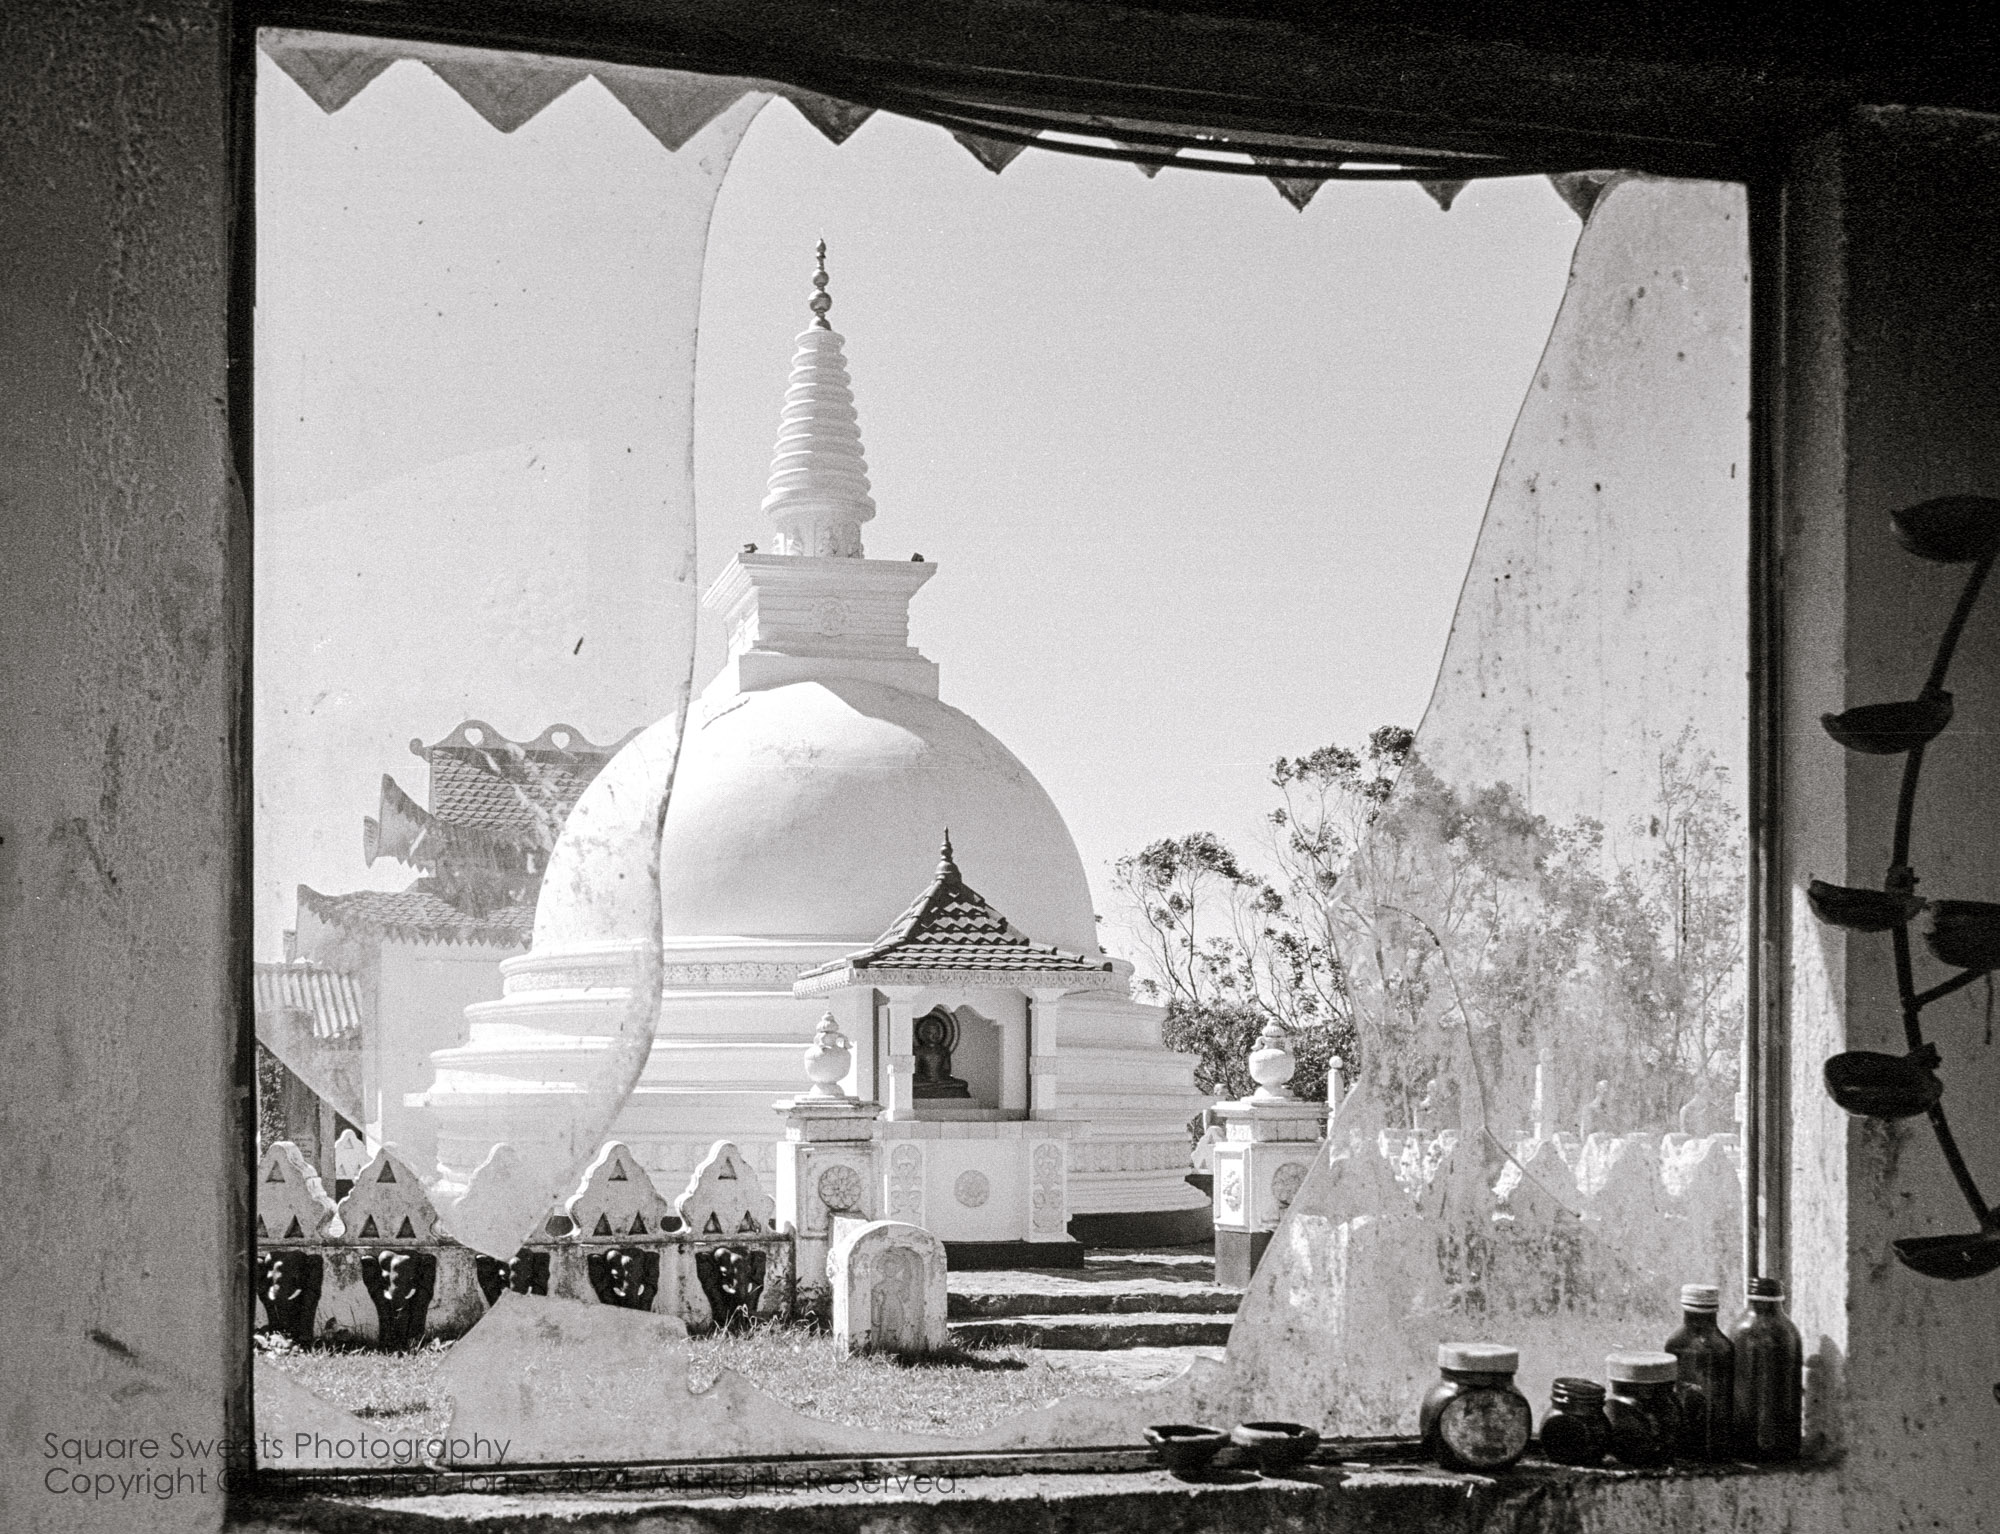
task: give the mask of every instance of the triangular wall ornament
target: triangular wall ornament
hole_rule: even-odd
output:
[[[962,132],[954,132],[950,135],[990,171],[998,175],[1029,146],[1021,143],[998,140]]]
[[[412,1240],[416,1239],[416,1234],[410,1219],[406,1216],[401,1222],[397,1232],[396,1239],[403,1239]]]
[[[320,40],[308,46],[267,35],[262,44],[263,51],[293,80],[323,112],[330,114],[340,110],[395,62],[395,55],[381,51],[379,46],[349,49]]]
[[[622,1159],[613,1164],[606,1181],[619,1182],[625,1182],[630,1180]]]
[[[268,1231],[264,1220],[260,1215],[256,1222],[256,1233],[258,1237],[268,1239]]]
[[[365,1219],[359,1234],[362,1239],[379,1239],[379,1232],[374,1218],[370,1216]]]
[[[283,1184],[286,1180],[283,1167],[277,1161],[273,1160],[265,1180],[271,1183]]]
[[[875,113],[875,109],[800,90],[786,90],[783,95],[805,119],[835,145],[841,144]]]
[[[737,1227],[737,1232],[755,1232],[761,1228],[754,1215],[746,1211]]]
[[[738,1173],[732,1159],[724,1157],[721,1162],[717,1175],[717,1179],[723,1181],[731,1181],[738,1180]]]
[[[593,1236],[611,1236],[615,1234],[610,1223],[608,1216],[601,1213],[592,1231]]]
[[[647,1229],[643,1215],[634,1214],[629,1234],[637,1236],[649,1234]]]
[[[711,1212],[703,1229],[703,1234],[724,1234],[723,1230],[717,1213]]]
[[[1435,201],[1442,211],[1449,211],[1457,195],[1469,184],[1469,180],[1422,180],[1417,184]]]
[[[742,98],[750,89],[749,82],[733,78],[619,66],[597,65],[590,72],[669,152],[677,151],[711,121]]]
[[[304,1235],[301,1223],[298,1217],[294,1215],[285,1233],[285,1239],[303,1239]],[[260,1228],[262,1223],[260,1219]]]
[[[487,121],[504,134],[515,131],[591,73],[585,68],[517,55],[495,54],[483,57],[426,60],[430,69]]]

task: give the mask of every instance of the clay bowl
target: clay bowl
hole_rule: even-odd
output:
[[[1892,1244],[1897,1257],[1904,1265],[1925,1276],[1950,1281],[1977,1278],[2000,1268],[2000,1233],[1984,1231],[1970,1234],[1898,1239]]]
[[[1926,901],[1907,892],[1838,886],[1816,879],[1809,883],[1808,897],[1811,908],[1819,920],[1833,926],[1868,933],[1886,932],[1905,925],[1923,911]]]
[[[1937,737],[1950,722],[1954,713],[1952,695],[1940,691],[1911,700],[1861,706],[1821,716],[1823,727],[1836,742],[1850,750],[1866,754],[1891,755],[1909,752]]]
[[[1829,1094],[1842,1109],[1852,1115],[1894,1120],[1925,1112],[1942,1098],[1943,1084],[1934,1072],[1940,1060],[1934,1046],[1928,1044],[1902,1057],[1863,1051],[1847,1052],[1827,1060],[1822,1071]]]
[[[1148,1426],[1144,1431],[1145,1438],[1171,1473],[1184,1478],[1195,1478],[1204,1473],[1215,1456],[1230,1440],[1230,1434],[1210,1425],[1177,1423]]]
[[[1278,1421],[1240,1423],[1230,1433],[1231,1440],[1254,1458],[1264,1474],[1281,1474],[1302,1465],[1319,1446],[1320,1436],[1317,1430],[1299,1423]]]

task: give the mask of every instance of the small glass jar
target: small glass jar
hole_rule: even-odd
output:
[[[1606,1362],[1608,1387],[1605,1410],[1610,1429],[1610,1452],[1623,1463],[1635,1467],[1663,1466],[1672,1462],[1679,1437],[1678,1385],[1679,1360],[1669,1352],[1624,1351],[1608,1354]]]
[[[1419,1419],[1425,1452],[1445,1468],[1478,1472],[1492,1472],[1514,1464],[1526,1450],[1533,1436],[1532,1410],[1514,1383],[1519,1351],[1512,1347],[1477,1342],[1439,1344],[1438,1355],[1441,1379],[1425,1394]]]
[[[1539,1441],[1543,1454],[1551,1460],[1568,1465],[1596,1465],[1603,1460],[1610,1441],[1610,1426],[1604,1410],[1606,1391],[1597,1381],[1565,1376],[1552,1382],[1551,1407],[1540,1428]]]
[[[1750,1279],[1747,1289],[1748,1313],[1730,1330],[1734,1361],[1733,1423],[1737,1452],[1746,1458],[1763,1462],[1798,1459],[1801,1451],[1802,1404],[1802,1346],[1799,1332],[1783,1311],[1783,1290],[1775,1280],[1761,1277]]]

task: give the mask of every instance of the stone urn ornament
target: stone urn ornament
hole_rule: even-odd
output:
[[[1249,1073],[1257,1085],[1253,1095],[1256,1100],[1292,1100],[1292,1094],[1288,1085],[1298,1066],[1288,1037],[1275,1021],[1266,1024],[1248,1058]]]
[[[854,1064],[852,1046],[840,1029],[832,1014],[827,1012],[817,1026],[814,1041],[803,1052],[804,1069],[812,1084],[808,1096],[821,1099],[851,1100],[840,1085]]]

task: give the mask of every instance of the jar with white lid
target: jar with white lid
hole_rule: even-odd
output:
[[[1484,1473],[1506,1468],[1519,1460],[1532,1439],[1533,1424],[1531,1406],[1513,1382],[1519,1359],[1517,1348],[1489,1343],[1441,1343],[1438,1349],[1440,1380],[1425,1394],[1419,1421],[1426,1454],[1446,1468]]]
[[[1672,1462],[1681,1429],[1678,1402],[1680,1360],[1666,1351],[1615,1351],[1606,1356],[1607,1390],[1605,1410],[1611,1433],[1610,1452],[1624,1464],[1636,1467],[1663,1466]]]

